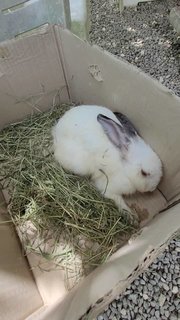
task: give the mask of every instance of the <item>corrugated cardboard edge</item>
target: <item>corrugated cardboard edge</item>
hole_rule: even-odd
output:
[[[151,263],[165,248],[170,240],[178,231],[180,227],[180,204],[179,204],[153,219],[150,224],[142,229],[140,234],[114,254],[107,263],[98,268],[87,277],[83,281],[78,287],[71,291],[63,301],[55,304],[48,308],[45,312],[38,316],[38,318],[34,317],[28,318],[28,320],[36,319],[41,320],[93,320],[104,308],[110,302],[118,295],[123,292],[130,283],[151,264]]]

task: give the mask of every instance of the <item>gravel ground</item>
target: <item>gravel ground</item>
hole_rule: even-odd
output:
[[[164,84],[166,86],[180,96],[180,41],[169,22],[169,13],[171,9],[179,4],[179,0],[156,0],[152,2],[141,3],[135,8],[126,8],[123,13],[119,13],[116,0],[91,0],[90,10],[91,16],[91,26],[89,36],[91,42],[97,44],[103,48],[135,65]],[[123,319],[134,320],[142,320],[146,319],[157,320],[180,320],[180,240],[172,240],[165,252],[160,255],[156,261],[127,288],[124,294],[117,297],[97,319],[100,320],[106,320],[110,319],[115,320]]]
[[[124,294],[118,297],[105,309],[104,313],[98,316],[97,320],[106,320],[110,319],[115,320],[125,319],[132,320],[142,320],[146,319],[155,320],[176,320],[180,319],[180,240],[172,240],[164,252],[151,264],[149,268],[134,281],[126,290]]]
[[[180,37],[178,38],[176,33],[173,29],[169,22],[169,13],[172,8],[180,4],[179,0],[157,0],[150,2],[141,3],[135,8],[125,8],[122,14],[119,12],[116,0],[91,0],[90,11],[91,16],[90,19],[91,23],[89,37],[91,42],[97,44],[103,48],[135,65],[161,82],[170,89],[180,96]]]

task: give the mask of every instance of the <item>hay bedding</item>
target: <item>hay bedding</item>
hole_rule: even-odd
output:
[[[65,272],[66,284],[69,289],[76,284],[83,275],[87,275],[91,270],[103,262],[119,247],[123,240],[127,239],[137,228],[137,222],[132,220],[131,217],[124,212],[118,212],[113,202],[102,197],[91,184],[88,178],[83,178],[64,171],[53,159],[51,129],[57,119],[67,110],[72,106],[69,105],[62,105],[45,112],[30,116],[20,123],[13,124],[1,131],[0,136],[0,170],[2,188],[9,191],[10,201],[8,207],[11,218],[17,229],[26,252],[36,252],[49,260],[53,260],[58,267],[62,268]]]

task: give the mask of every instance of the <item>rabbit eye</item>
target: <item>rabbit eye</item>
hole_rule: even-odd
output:
[[[142,168],[141,173],[144,177],[145,177],[149,175],[149,173],[145,172]]]

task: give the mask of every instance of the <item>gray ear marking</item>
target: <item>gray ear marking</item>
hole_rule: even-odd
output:
[[[128,136],[129,135],[131,137],[138,135],[138,132],[130,120],[123,114],[119,112],[114,112],[115,115],[124,128]]]
[[[128,146],[130,142],[130,140],[125,131],[124,128],[113,120],[101,114],[100,113],[97,117],[97,120],[101,125],[105,133],[109,139],[114,145],[122,150],[126,151],[128,150]]]

